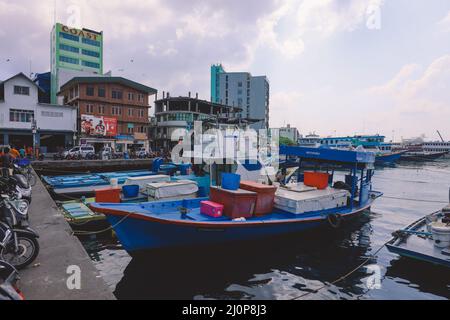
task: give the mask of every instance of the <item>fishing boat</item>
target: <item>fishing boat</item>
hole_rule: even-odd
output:
[[[94,193],[96,189],[110,185],[112,181],[116,181],[119,187],[123,185],[128,178],[132,178],[155,175],[159,173],[170,174],[178,170],[178,166],[170,163],[164,164],[159,160],[154,159],[152,166],[152,170],[143,170],[123,171],[99,173],[78,174],[70,175],[48,176],[42,176],[42,180],[46,183],[51,191],[57,195],[90,195]]]
[[[326,149],[280,146],[280,154],[290,159],[297,159],[299,167],[297,180],[295,184],[280,185],[276,191],[272,211],[264,213],[250,210],[238,218],[227,215],[211,216],[201,211],[202,201],[211,200],[212,196],[203,198],[139,203],[94,203],[88,204],[93,211],[105,214],[125,249],[132,254],[144,250],[176,247],[209,245],[237,241],[242,241],[299,232],[327,225],[339,227],[342,222],[361,213],[370,208],[374,200],[383,194],[372,189],[371,179],[374,173],[373,165],[375,160],[374,153]],[[322,167],[330,165],[331,171],[315,173],[326,177],[324,188],[312,187],[302,180],[302,175],[306,178],[306,172],[300,173],[301,161],[314,162]],[[213,185],[210,191],[236,194],[249,198],[252,192],[239,189],[235,191],[228,191]],[[346,168],[345,182],[339,180],[333,184],[335,165]],[[235,209],[243,208],[239,202],[227,201],[225,205],[231,206]]]
[[[419,260],[442,266],[450,267],[450,204],[441,210],[426,216],[416,221],[403,229],[394,232],[393,237],[388,243],[387,247],[390,252],[397,254],[403,257]]]

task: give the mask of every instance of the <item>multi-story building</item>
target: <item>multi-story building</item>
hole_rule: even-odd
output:
[[[56,23],[53,28],[51,34],[51,87],[50,102],[54,104],[57,103],[57,93],[63,85],[72,78],[78,76],[95,76],[102,75],[103,71],[103,33],[83,28],[82,29],[72,28],[62,24]]]
[[[224,105],[198,99],[197,95],[194,99],[190,95],[187,97],[170,97],[168,92],[166,96],[163,92],[163,98],[155,101],[155,120],[152,129],[152,146],[156,151],[163,150],[168,150],[172,149],[174,145],[178,143],[178,139],[182,138],[185,132],[194,128],[194,121],[210,121],[214,126],[218,124],[236,123],[239,125],[240,118],[236,117],[241,112],[241,108]]]
[[[258,121],[250,126],[255,129],[268,128],[269,122],[269,97],[270,87],[269,82],[266,76],[253,76],[247,72],[225,72],[223,65],[211,65],[211,102],[242,108],[241,117]]]
[[[36,146],[42,153],[55,152],[60,148],[66,148],[73,145],[74,137],[76,133],[77,111],[75,107],[67,105],[55,105],[41,102],[39,98],[44,91],[34,82],[21,72],[4,81],[0,82],[0,145],[11,145],[19,148],[24,146],[29,147]]]
[[[78,118],[79,140],[81,144],[92,144],[97,150],[107,144],[119,151],[125,151],[129,149],[140,147],[148,148],[149,108],[149,96],[157,94],[157,90],[122,77],[75,77],[63,85],[58,95],[63,97],[64,103],[78,107]]]
[[[283,137],[287,138],[296,143],[298,143],[300,136],[299,132],[296,127],[291,127],[288,123],[286,127],[282,127],[278,129],[279,131],[279,137]]]

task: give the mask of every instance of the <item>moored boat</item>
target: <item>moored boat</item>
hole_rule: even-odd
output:
[[[46,183],[51,191],[57,195],[92,195],[95,191],[95,189],[110,185],[112,181],[116,181],[118,186],[124,185],[127,179],[155,175],[159,173],[172,175],[180,167],[172,163],[163,164],[161,159],[157,158],[153,160],[152,170],[142,170],[124,171],[110,172],[67,175],[53,176],[41,176],[42,180]]]
[[[400,160],[403,161],[417,162],[430,161],[436,160],[443,157],[448,153],[447,151],[439,152],[417,151],[419,152],[406,152],[401,155]]]
[[[334,170],[318,173],[325,178],[325,187],[311,187],[302,178],[304,174],[298,174],[297,183],[279,187],[276,193],[272,211],[266,213],[256,212],[242,212],[242,217],[223,215],[215,217],[201,213],[202,202],[210,198],[185,199],[174,201],[162,201],[133,204],[93,203],[89,205],[93,211],[105,214],[125,249],[131,253],[143,250],[176,247],[209,245],[235,241],[242,241],[291,233],[296,233],[326,225],[337,227],[344,221],[370,208],[373,202],[382,193],[372,190],[371,180],[375,158],[373,153],[352,151],[280,146],[280,155],[299,159],[299,168],[302,161],[326,165],[339,165],[349,170],[345,182],[341,181],[333,183]],[[252,194],[243,192],[244,197]]]
[[[404,257],[427,262],[434,264],[450,267],[450,205],[445,208],[434,213],[421,218],[403,229],[394,232],[393,237],[388,243],[387,247],[389,251]]]

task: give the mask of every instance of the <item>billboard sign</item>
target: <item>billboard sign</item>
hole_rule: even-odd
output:
[[[91,136],[113,136],[117,135],[117,119],[112,117],[95,116],[91,115],[87,115],[81,114],[81,133]]]

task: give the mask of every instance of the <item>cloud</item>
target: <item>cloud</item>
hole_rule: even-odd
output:
[[[280,1],[281,5],[274,11],[258,20],[258,25],[260,29],[260,34],[254,46],[266,45],[278,52],[288,59],[292,59],[302,54],[305,49],[305,39],[318,37],[325,38],[330,36],[338,32],[349,32],[353,31],[367,22],[368,16],[373,10],[379,10],[383,4],[383,0],[347,0],[343,1],[329,0],[305,0],[301,1],[291,0]]]
[[[200,0],[173,0],[169,1],[157,0],[131,0],[127,1],[117,0],[90,1],[84,0],[61,0],[57,2],[56,15],[57,21],[71,25],[78,24],[94,30],[102,30],[104,34],[104,58],[105,72],[111,70],[113,74],[128,77],[164,91],[169,91],[174,94],[187,94],[188,91],[199,92],[202,98],[209,99],[209,66],[213,63],[221,62],[230,70],[248,69],[254,56],[250,44],[259,34],[256,22],[260,17],[273,11],[277,5],[275,0],[251,0],[243,1],[233,0],[225,2],[217,0],[204,1]],[[50,0],[39,2],[28,0],[16,2],[0,0],[0,41],[5,44],[0,55],[0,80],[20,71],[28,72],[31,59],[33,72],[43,72],[49,70],[50,52],[50,32],[53,24],[54,2]],[[12,58],[8,64],[3,63],[8,58]],[[10,35],[14,35],[13,42]]]
[[[290,117],[286,115],[292,116],[297,114],[301,110],[301,106],[304,105],[304,95],[302,92],[294,91],[280,91],[271,95],[269,115],[271,126],[276,127],[280,127],[284,126],[288,123],[294,126],[298,126],[299,129],[301,124],[302,119],[295,117]]]
[[[450,11],[449,11],[446,16],[437,23],[438,27],[444,32],[450,32]]]
[[[395,123],[402,128],[404,132],[416,132],[420,130],[431,132],[439,128],[448,129],[448,120],[450,116],[450,55],[444,55],[434,60],[424,69],[420,66],[416,64],[411,64],[403,66],[395,76],[384,84],[372,87],[366,90],[367,98],[379,111],[375,116],[380,122],[387,121],[391,122],[393,127],[395,127]]]

